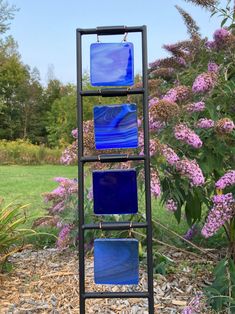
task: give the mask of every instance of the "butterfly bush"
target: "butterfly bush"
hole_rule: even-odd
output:
[[[171,89],[164,95],[163,100],[166,100],[170,102],[180,102],[188,99],[190,95],[190,91],[189,87],[182,85],[178,86],[177,86]]]
[[[191,226],[183,236],[183,238],[185,238],[187,240],[191,241],[193,238],[198,232],[198,228],[196,224],[193,224],[192,227]]]
[[[231,170],[227,172],[215,183],[215,187],[218,189],[224,190],[227,186],[228,187],[235,185],[235,170]]]
[[[216,126],[215,126],[218,133],[223,134],[227,133],[228,134],[232,132],[235,128],[235,126],[232,120],[228,118],[223,118],[221,119],[216,122]]]
[[[51,207],[48,208],[49,213],[52,214],[59,213],[65,210],[66,202],[66,201],[71,195],[76,194],[77,194],[78,188],[78,184],[77,180],[73,179],[70,179],[62,177],[58,177],[53,180],[59,183],[58,187],[52,191],[44,194],[44,199],[46,203],[51,202]]]
[[[193,83],[192,89],[193,93],[197,94],[198,93],[206,93],[212,90],[215,86],[217,81],[217,77],[215,73],[213,72],[205,72],[198,75]]]
[[[73,227],[69,224],[65,224],[61,226],[61,230],[60,230],[56,244],[56,245],[59,250],[63,250],[67,248],[69,245],[71,240],[70,237],[70,233]]]
[[[176,125],[174,129],[174,135],[176,139],[181,141],[191,146],[196,149],[198,149],[203,146],[201,145],[203,144],[199,136],[193,131],[184,124],[182,123],[177,125]]]
[[[212,119],[202,118],[201,119],[200,118],[196,124],[197,127],[199,128],[206,129],[213,128],[215,124],[215,123]]]
[[[204,185],[205,181],[205,179],[203,173],[196,160],[190,160],[186,158],[184,158],[176,162],[175,167],[176,165],[176,170],[184,177],[188,178],[192,187],[200,186]]]
[[[175,165],[176,162],[180,160],[180,159],[173,149],[166,145],[162,145],[161,148],[161,152],[163,156],[164,156],[166,160],[171,166]]]
[[[218,195],[213,196],[212,200],[213,204],[213,206],[211,210],[210,211],[205,224],[202,229],[201,234],[206,238],[208,238],[212,236],[227,222],[234,217],[234,205],[235,201],[231,192],[226,194]]]
[[[213,36],[215,44],[217,48],[221,48],[225,46],[228,42],[231,36],[231,33],[225,28],[219,28],[221,29],[217,29],[214,33]]]
[[[186,106],[186,110],[190,113],[197,112],[201,112],[205,110],[205,102],[201,101],[200,102],[196,102],[196,103],[189,104]]]
[[[160,180],[158,174],[155,170],[152,170],[151,173],[151,192],[153,196],[158,197],[161,195],[161,189]]]
[[[219,65],[218,65],[214,62],[209,62],[208,65],[208,71],[211,72],[217,73],[219,69]]]
[[[165,205],[168,211],[173,212],[177,211],[177,205],[176,201],[175,201],[172,199],[168,199]]]

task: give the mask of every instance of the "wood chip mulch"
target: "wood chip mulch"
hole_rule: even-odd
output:
[[[11,258],[14,268],[12,272],[7,274],[0,274],[0,314],[26,314],[39,313],[62,314],[79,314],[79,287],[78,260],[76,252],[69,250],[61,252],[55,249],[46,249],[37,251],[27,250],[16,254]],[[155,304],[155,313],[166,313],[170,314],[181,313],[182,310],[197,292],[202,290],[205,285],[211,280],[211,270],[214,263],[209,260],[188,256],[184,253],[171,250],[167,250],[166,255],[173,260],[172,267],[166,276],[161,275],[157,275],[154,282]],[[148,314],[148,304],[146,299],[91,299],[86,301],[86,312],[93,314]],[[102,286],[94,284],[93,275],[93,262],[92,257],[88,257],[86,264],[86,291],[142,291],[147,290],[147,279],[144,265],[141,266],[140,279],[140,284],[137,286]],[[205,311],[200,313],[211,313],[205,306]]]

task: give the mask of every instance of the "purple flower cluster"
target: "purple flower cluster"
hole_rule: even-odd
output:
[[[208,71],[211,72],[217,73],[219,69],[219,66],[214,62],[209,62],[208,65]]]
[[[182,57],[176,57],[176,62],[180,65],[182,66],[186,66],[186,62],[184,58]]]
[[[172,199],[168,199],[165,205],[167,209],[168,210],[172,212],[178,211],[177,210],[177,203]]]
[[[197,225],[195,224],[193,224],[191,228],[188,229],[186,233],[185,233],[183,237],[187,240],[189,240],[189,241],[193,239],[193,237],[197,234],[198,230]]]
[[[172,88],[167,92],[165,96],[163,96],[163,100],[166,100],[172,102],[180,102],[185,100],[188,99],[189,95],[190,95],[190,91],[188,87],[183,85],[180,85],[173,88]]]
[[[213,202],[213,206],[207,218],[207,220],[205,224],[202,229],[201,234],[206,238],[208,238],[214,235],[224,224],[224,223],[228,221],[234,217],[234,205],[235,201],[231,192],[226,194],[218,195],[213,196],[212,200]]]
[[[176,139],[186,143],[194,148],[198,149],[199,148],[201,147],[203,143],[202,142],[198,135],[184,124],[182,123],[177,125],[176,125],[174,129],[174,135]]]
[[[74,129],[74,131],[73,129],[71,133],[72,135],[76,140],[78,137],[78,129]]]
[[[201,101],[195,103],[189,104],[186,106],[186,110],[190,113],[197,112],[201,112],[205,110],[205,102]]]
[[[162,145],[161,150],[162,155],[163,155],[168,163],[173,166],[178,160],[179,162],[179,158],[178,156],[174,151],[173,149],[166,145]]]
[[[70,232],[72,228],[72,226],[68,224],[64,224],[61,229],[59,233],[58,238],[56,244],[57,248],[60,250],[62,250],[68,247],[70,240]]]
[[[187,307],[185,307],[181,313],[182,314],[190,314],[201,313],[202,308],[201,304],[201,300],[203,295],[202,293],[198,293],[189,303]]]
[[[235,170],[231,170],[229,171],[222,176],[215,184],[216,188],[219,189],[223,190],[224,189],[227,187],[234,185],[235,185]]]
[[[215,124],[213,120],[205,118],[200,118],[202,119],[199,119],[196,125],[198,128],[207,129],[214,127]]]
[[[189,179],[191,187],[192,186],[200,186],[204,185],[205,181],[204,175],[203,175],[202,171],[199,166],[195,160],[190,160],[186,158],[183,159],[176,162],[176,170],[183,176]]]
[[[75,162],[77,158],[77,141],[75,141],[64,150],[60,159],[60,161],[62,164],[69,165]]]
[[[205,47],[210,50],[212,50],[216,48],[216,45],[214,41],[208,41],[205,43]]]
[[[223,118],[219,120],[216,123],[216,128],[218,132],[222,134],[225,133],[229,134],[230,133],[235,129],[235,126],[232,120],[228,118]]]
[[[157,172],[153,170],[152,172],[151,170],[151,192],[153,196],[158,197],[160,196],[161,192],[160,180]]]
[[[214,40],[217,47],[219,47],[225,44],[229,38],[230,38],[231,34],[226,28],[221,28],[217,30],[216,30],[213,35]]]
[[[155,155],[159,147],[159,143],[158,141],[154,139],[150,139],[149,143],[149,147],[150,155],[151,156]],[[144,135],[142,131],[139,134],[139,147],[141,148],[140,155],[144,155]]]
[[[213,89],[216,83],[216,74],[213,72],[204,72],[197,76],[194,82],[192,87],[192,91],[195,93],[204,93],[208,92]]]
[[[55,177],[55,181],[59,183],[59,186],[51,192],[50,193],[46,193],[44,194],[44,198],[45,202],[52,202],[52,206],[48,209],[51,214],[59,213],[63,211],[65,208],[66,201],[72,194],[76,194],[78,189],[78,184],[76,180],[69,179],[61,177],[57,177],[56,179]]]
[[[151,107],[156,105],[159,101],[159,98],[155,97],[153,97],[153,98],[149,100],[149,108],[151,108]]]

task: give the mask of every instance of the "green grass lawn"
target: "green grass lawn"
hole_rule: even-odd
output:
[[[4,199],[4,204],[7,204],[11,202],[19,203],[23,205],[25,204],[29,204],[28,211],[30,211],[30,214],[34,216],[39,216],[45,214],[45,203],[44,205],[42,194],[50,191],[55,188],[58,184],[52,179],[59,176],[73,178],[77,177],[77,166],[44,165],[40,166],[15,166],[0,166],[0,197]]]

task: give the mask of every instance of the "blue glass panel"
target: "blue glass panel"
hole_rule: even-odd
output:
[[[130,169],[128,170],[113,170],[97,171],[93,171],[93,186],[94,208],[94,213],[98,215],[115,214],[133,214],[137,213],[138,209],[137,187],[136,169]]]
[[[129,42],[122,43],[97,43],[91,44],[90,49],[90,70],[91,84],[94,86],[129,86],[134,84],[134,51],[133,44]]]
[[[137,115],[137,109],[136,104],[121,104],[123,105],[102,106],[98,106],[94,107],[94,119],[95,139],[96,149],[102,149],[125,148],[134,148],[138,147],[138,138]]]
[[[139,269],[138,246],[138,240],[134,239],[96,239],[94,242],[94,275],[96,284],[113,284],[117,285],[134,284],[138,284],[139,280]]]

